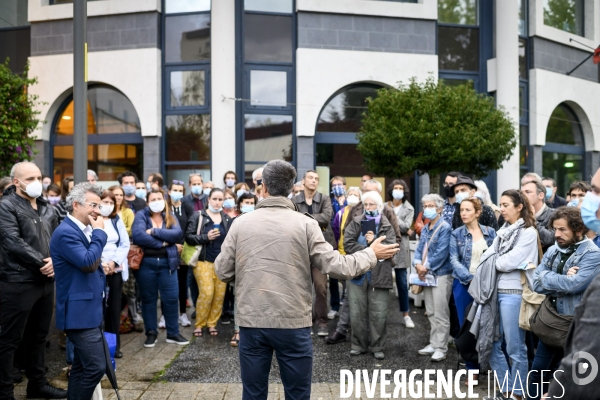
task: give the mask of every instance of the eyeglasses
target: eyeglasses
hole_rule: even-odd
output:
[[[177,180],[173,180],[172,183],[178,185],[184,185],[184,182],[182,181]]]
[[[424,209],[437,209],[437,206],[433,205],[426,205],[428,206],[423,206]]]
[[[80,204],[85,204],[90,205],[93,209],[98,208],[100,210],[102,210],[102,205],[97,203],[93,203],[83,202]]]

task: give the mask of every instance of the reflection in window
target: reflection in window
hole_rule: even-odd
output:
[[[528,130],[528,126],[520,125],[520,144],[519,142],[520,148],[520,168],[523,172],[523,170],[528,170],[528,141],[529,143],[528,136],[529,132]]]
[[[279,13],[292,13],[293,11],[292,4],[293,6],[293,0],[244,0],[244,9],[247,11],[268,12]]]
[[[561,30],[581,36],[584,35],[583,29],[584,13],[584,0],[544,0],[544,24]]]
[[[292,161],[293,157],[293,146],[292,142],[293,126],[293,117],[285,115],[256,115],[246,114],[244,123],[245,133],[245,156],[244,158],[247,163],[260,162],[267,162],[274,159],[282,159],[288,161]]]
[[[287,104],[287,73],[284,71],[272,71],[252,70],[250,74],[250,93],[251,105],[256,106],[274,106],[285,107]]]
[[[166,17],[165,26],[165,62],[184,62],[205,61],[210,59],[211,50],[210,21],[210,14],[171,16]]]
[[[210,115],[206,114],[198,115],[188,114],[186,115],[169,115],[165,116],[166,130],[166,161],[210,161]]]
[[[318,118],[317,132],[359,132],[364,115],[367,109],[367,98],[377,98],[377,90],[382,87],[371,85],[363,85],[345,89],[335,96],[326,104]]]
[[[103,144],[99,145],[88,145],[88,168],[97,172],[100,181],[116,181],[118,175],[122,173],[126,170],[132,171],[141,176],[141,171],[143,152],[141,144]],[[73,166],[74,151],[73,146],[54,146],[54,170],[53,178],[55,182],[61,182],[65,177],[74,175]]]
[[[477,0],[438,0],[438,22],[443,23],[465,25],[478,25],[478,20],[477,16],[478,12],[478,7]]]
[[[330,171],[330,176],[359,177],[366,173],[363,164],[363,158],[355,144],[328,144],[320,143],[316,145],[316,165],[329,167]]]
[[[171,183],[174,179],[180,181],[187,183],[189,180],[189,174],[196,173],[200,174],[205,182],[211,180],[210,168],[210,164],[199,164],[197,165],[169,165],[165,166],[166,170],[166,178],[165,182]]]
[[[0,28],[10,28],[29,25],[27,11],[28,13],[28,1],[18,0],[20,1],[14,0],[10,1],[2,0],[0,3]],[[0,60],[4,63],[4,58]]]
[[[439,70],[479,71],[479,29],[438,26],[438,50]]]
[[[546,142],[572,145],[583,146],[582,130],[579,121],[571,110],[563,105],[559,105],[553,112],[548,125],[546,137]]]
[[[109,134],[132,133],[139,133],[141,130],[139,118],[132,103],[121,93],[113,89],[105,87],[93,87],[88,90],[88,101],[87,105],[88,113],[88,134]],[[73,119],[73,101],[71,100],[60,114],[58,122],[55,128],[56,133],[60,135],[73,135],[74,130]]]
[[[211,0],[165,0],[166,14],[177,13],[198,12],[205,11],[209,11],[211,8]]]
[[[528,79],[527,56],[527,39],[519,39],[519,79]]]
[[[474,88],[474,80],[472,79],[453,79],[443,78],[443,83],[448,86],[458,86],[466,84],[468,84],[470,88]]]
[[[518,26],[520,36],[527,36],[528,32],[528,14],[527,10],[528,4],[528,0],[518,0],[519,23],[519,28]]]
[[[205,106],[205,70],[191,70],[189,71],[172,71],[170,74],[170,103],[171,107]]]
[[[28,61],[28,58],[31,54],[31,28],[17,28],[15,29],[0,29],[0,62],[4,63],[7,58],[9,59],[8,68],[14,73],[23,74]],[[3,22],[0,18],[0,24]]]
[[[244,23],[244,51],[245,61],[272,62],[278,62],[291,63],[293,54],[292,47],[292,17],[273,15],[245,14]]]

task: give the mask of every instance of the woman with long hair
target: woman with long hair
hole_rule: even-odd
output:
[[[62,193],[61,194],[61,199],[59,203],[55,205],[55,209],[57,213],[59,222],[60,223],[65,219],[67,215],[66,202],[66,198],[69,193],[72,189],[74,185],[74,177],[68,177],[63,179],[61,189]]]

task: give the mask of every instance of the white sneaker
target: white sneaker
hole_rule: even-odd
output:
[[[192,326],[191,325],[191,323],[189,319],[188,318],[187,314],[184,313],[180,315],[179,320],[179,324],[184,327]]]
[[[166,328],[166,324],[165,321],[164,316],[161,316],[161,318],[158,324],[158,326],[160,329],[164,329]]]
[[[421,355],[432,355],[435,353],[435,349],[430,345],[428,345],[424,348],[419,350],[418,353]]]
[[[411,329],[415,327],[414,323],[411,318],[410,316],[404,316],[402,322],[406,327],[407,328],[411,328]]]
[[[333,319],[340,314],[338,313],[340,312],[334,311],[336,310],[331,310],[330,312],[329,310],[328,316],[327,314],[328,319],[332,320]]]
[[[431,361],[438,362],[446,359],[446,353],[444,353],[436,349],[431,358]]]

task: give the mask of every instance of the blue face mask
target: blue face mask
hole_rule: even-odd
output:
[[[243,213],[247,213],[253,211],[254,211],[255,207],[254,205],[244,205],[242,206],[241,207],[241,212]]]
[[[223,203],[223,208],[230,209],[234,207],[235,207],[235,201],[232,199],[225,199]]]
[[[469,197],[469,192],[461,192],[455,195],[457,204],[461,204],[462,201],[468,197]]]
[[[220,213],[222,210],[222,208],[217,209],[213,208],[210,204],[208,207],[211,212],[216,213]]]
[[[144,200],[146,199],[147,192],[143,189],[136,189],[135,192],[136,197],[137,197]]]
[[[201,186],[195,185],[197,186],[192,186],[191,189],[192,194],[196,196],[200,196],[203,192],[203,190],[202,186]]]
[[[579,199],[575,199],[577,200],[571,200],[567,205],[567,207],[577,207],[579,204]]]
[[[436,209],[430,208],[428,208],[423,211],[423,217],[431,220],[435,219],[438,215]]]
[[[203,193],[207,196],[209,196],[211,191],[212,191],[212,188],[205,188],[207,189],[203,189]]]
[[[146,182],[146,187],[148,191],[151,191],[152,189],[152,183],[150,182]]]
[[[134,185],[123,185],[122,188],[125,196],[130,196],[135,194],[135,190],[136,190]]]
[[[396,189],[394,189],[392,193],[392,197],[397,200],[403,199],[404,195],[404,191]]]
[[[546,187],[546,191],[545,196],[546,200],[548,200],[552,197],[553,193],[553,188]]]
[[[600,197],[594,193],[588,192],[585,196],[582,203],[581,212],[582,219],[584,223],[589,229],[598,234],[600,234],[600,219],[597,218],[596,213],[600,207]]]
[[[365,215],[375,217],[379,215],[377,214],[379,214],[377,210],[372,210],[374,211],[365,211]]]
[[[183,193],[179,192],[171,192],[170,195],[171,200],[175,202],[179,202],[183,197]]]
[[[245,191],[247,190],[241,189],[237,191],[236,194],[238,198],[244,194],[249,192]]]
[[[337,197],[343,196],[345,193],[345,192],[342,186],[334,186],[332,189],[332,193]]]

